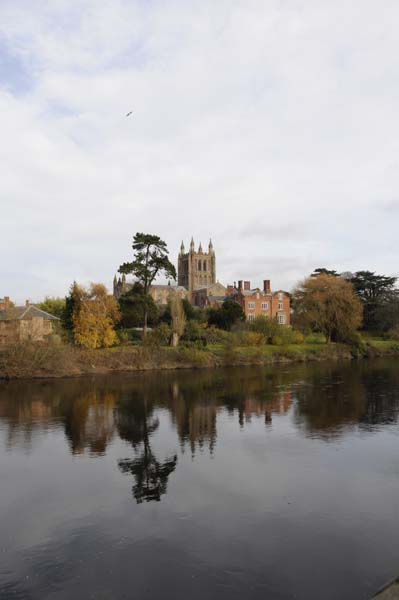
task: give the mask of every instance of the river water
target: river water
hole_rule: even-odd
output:
[[[153,373],[52,381],[0,383],[0,598],[53,599],[269,599],[368,599],[384,582],[399,574],[399,362],[377,359],[371,362],[276,367]]]

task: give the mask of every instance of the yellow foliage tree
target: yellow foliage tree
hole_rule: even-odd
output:
[[[322,332],[326,337],[327,341],[346,341],[360,326],[362,322],[362,306],[351,283],[343,278],[326,274],[322,274],[316,277],[309,277],[296,287],[293,293],[294,321],[301,326],[308,327],[314,331]]]
[[[110,347],[116,344],[117,340],[117,336],[114,328],[116,324],[120,319],[119,307],[114,297],[109,295],[105,286],[97,283],[93,283],[88,290],[76,285],[76,294],[73,317],[73,333],[75,342],[79,345],[86,348],[91,349]]]

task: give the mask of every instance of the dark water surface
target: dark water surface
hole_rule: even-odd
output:
[[[399,362],[386,360],[351,364],[157,373],[57,381],[1,383],[0,388],[0,598],[53,599],[265,599],[366,599],[387,580],[399,573]]]

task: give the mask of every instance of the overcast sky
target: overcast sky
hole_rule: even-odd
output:
[[[65,294],[71,282],[103,281],[110,287],[118,265],[131,258],[131,239],[136,230],[160,235],[166,242],[175,261],[182,238],[188,247],[191,236],[206,245],[212,236],[217,258],[217,277],[223,283],[249,278],[255,286],[270,277],[273,288],[291,289],[297,280],[320,265],[343,270],[367,269],[398,275],[399,162],[399,4],[397,0],[167,0],[0,0],[0,201],[0,296],[7,295],[18,301]]]

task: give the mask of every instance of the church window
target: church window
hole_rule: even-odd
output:
[[[203,263],[203,271],[207,271],[207,264],[205,260]]]
[[[200,259],[198,262],[198,270],[201,271],[202,263]]]

